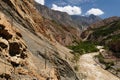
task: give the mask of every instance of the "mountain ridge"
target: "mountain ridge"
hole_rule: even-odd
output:
[[[102,20],[101,18],[92,14],[87,17],[87,16],[74,15],[70,15],[65,12],[61,12],[59,11],[53,10],[44,5],[38,4],[40,3],[35,3],[36,8],[37,8],[43,17],[51,20],[63,25],[69,27],[70,26],[75,27],[79,27],[82,31],[82,27],[84,29],[83,27],[87,27],[91,24],[96,22]]]
[[[88,16],[85,16],[73,15],[71,17],[76,23],[77,24],[78,24],[83,26],[83,30],[85,26],[85,28],[89,27],[89,25],[90,25],[97,22],[103,20],[101,18],[92,14]]]

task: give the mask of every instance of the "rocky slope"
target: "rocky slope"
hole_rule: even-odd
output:
[[[58,22],[56,23],[69,27],[73,26],[71,27],[80,27],[80,25],[77,25],[72,19],[70,15],[69,15],[65,12],[56,11],[49,8],[45,6],[38,3],[35,3],[36,8],[37,8],[43,17],[48,19],[54,22]]]
[[[28,1],[25,1],[25,4],[24,2],[22,6],[20,1],[19,4],[15,3],[17,4],[12,4],[9,2],[7,2],[3,0],[2,2],[4,2],[8,4],[1,3],[1,10],[3,9],[4,11],[3,12],[7,15],[13,19],[14,19],[19,23],[21,22],[24,27],[28,28],[30,31],[34,33],[35,31],[36,33],[34,34],[37,34],[39,32],[43,34],[45,36],[49,38],[47,39],[53,40],[53,38],[59,42],[64,45],[68,45],[74,41],[74,39],[78,39],[79,41],[80,30],[77,28],[73,27],[69,27],[69,28],[65,26],[60,25],[47,19],[42,18],[42,17],[36,9],[35,7],[31,7],[35,5],[34,4],[33,2],[30,6],[29,4],[31,4],[26,2]],[[14,6],[15,5],[17,6]],[[9,7],[6,7],[7,6]]]
[[[84,32],[82,32],[82,34],[81,34],[81,38],[85,39],[84,38],[88,38],[89,35],[95,31],[97,32],[97,29],[99,31],[100,29],[103,29],[107,27],[109,28],[111,26],[111,27],[114,27],[114,25],[111,24],[113,24],[120,20],[120,17],[116,17],[115,15],[114,17],[110,17],[110,18],[108,18],[101,21],[99,21],[95,23],[90,25]],[[109,33],[107,35],[109,35]],[[100,36],[98,36],[100,38]],[[102,31],[101,34],[102,34]],[[109,25],[111,25],[109,26]],[[116,31],[116,30],[115,30]],[[114,31],[113,31],[114,32]],[[107,32],[106,33],[107,33]],[[111,32],[112,33],[112,32]],[[102,40],[101,41],[102,41]]]
[[[78,80],[78,77],[77,77],[75,72],[72,67],[75,64],[70,61],[73,55],[68,52],[71,51],[60,44],[58,42],[62,43],[63,44],[67,44],[73,41],[73,37],[79,38],[79,29],[74,28],[72,27],[68,29],[65,27],[61,27],[54,23],[46,19],[43,19],[42,17],[34,6],[34,1],[32,0],[27,1],[25,0],[0,0],[0,66],[0,80],[37,80],[47,80],[51,79],[58,80]],[[76,34],[71,34],[72,32]],[[56,40],[61,40],[61,42],[59,41]]]

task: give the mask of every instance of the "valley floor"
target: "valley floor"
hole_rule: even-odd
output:
[[[85,76],[83,80],[120,80],[120,79],[109,72],[105,70],[102,68],[101,67],[101,66],[97,64],[94,60],[94,56],[99,54],[99,52],[94,52],[96,53],[91,53],[82,55],[80,58],[79,64],[80,70],[81,73]]]

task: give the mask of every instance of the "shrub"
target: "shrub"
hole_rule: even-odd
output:
[[[113,40],[108,43],[109,50],[113,51],[113,55],[119,58],[120,56],[120,40]]]
[[[114,52],[120,52],[120,40],[114,40],[110,41],[108,45],[110,50],[112,50]]]
[[[98,51],[98,50],[95,45],[96,44],[91,43],[93,42],[86,41],[85,42],[81,42],[74,46],[73,44],[73,46],[69,46],[69,48],[73,50],[75,53],[79,53],[81,55],[87,53],[94,52]]]
[[[73,61],[75,61],[77,63],[78,62],[80,58],[80,54],[78,53],[74,53]]]

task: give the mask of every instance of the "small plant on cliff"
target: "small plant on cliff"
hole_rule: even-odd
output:
[[[77,63],[79,61],[80,55],[79,53],[74,53],[74,55],[72,61],[72,62],[76,62]]]

